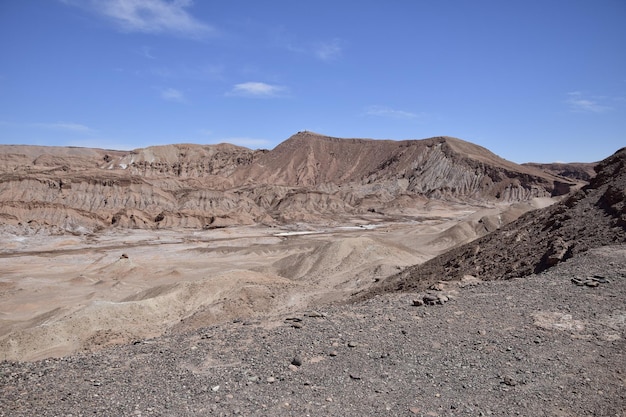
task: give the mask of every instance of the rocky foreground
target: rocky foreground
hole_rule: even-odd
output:
[[[243,415],[248,416],[483,416],[623,416],[626,408],[626,245],[598,248],[576,256],[539,275],[512,280],[483,282],[473,279],[439,285],[424,293],[385,294],[355,305],[336,306],[317,311],[304,311],[260,321],[236,320],[232,323],[204,328],[185,334],[173,334],[91,354],[29,363],[0,362],[0,416],[86,416],[90,415],[165,416]],[[441,301],[432,305],[417,305],[430,293]]]

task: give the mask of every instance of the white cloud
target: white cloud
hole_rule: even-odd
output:
[[[247,82],[243,83],[237,84],[226,95],[233,96],[258,97],[276,97],[287,91],[285,87],[277,85],[273,85],[261,82]]]
[[[183,93],[179,90],[172,88],[168,88],[161,91],[161,97],[166,100],[171,101],[179,102],[182,103],[186,102],[186,99]]]
[[[414,119],[419,117],[420,115],[413,113],[401,110],[399,110],[383,106],[371,106],[366,109],[365,114],[369,116],[373,116],[393,118],[398,119]]]
[[[194,3],[190,0],[174,0],[170,1],[164,0],[60,0],[66,4],[79,7],[89,10],[114,22],[121,30],[129,32],[158,33],[167,33],[196,38],[201,38],[215,31],[212,27],[196,19],[185,10]]]
[[[580,113],[602,113],[612,109],[610,107],[606,106],[599,103],[599,98],[591,98],[585,97],[580,91],[568,92],[568,98],[565,102],[569,105],[570,111]]]
[[[315,52],[316,57],[324,61],[332,60],[340,57],[342,50],[339,39],[334,39],[334,40],[316,45]]]

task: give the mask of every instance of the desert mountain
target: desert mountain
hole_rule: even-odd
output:
[[[622,149],[599,163],[595,168],[596,174],[589,184],[559,203],[548,207],[527,213],[515,221],[481,238],[449,251],[420,265],[413,266],[387,279],[369,292],[367,296],[387,291],[423,289],[439,280],[459,280],[468,275],[483,279],[508,279],[538,273],[578,254],[597,247],[626,243],[626,147]]]
[[[522,165],[541,169],[551,174],[564,177],[578,180],[589,181],[595,174],[594,168],[597,163],[526,163]]]
[[[50,232],[86,233],[109,227],[156,229],[177,227],[210,228],[234,225],[294,223],[299,221],[333,223],[345,215],[351,216],[374,213],[379,217],[388,218],[408,215],[415,206],[423,206],[428,200],[471,201],[477,204],[526,201],[533,198],[561,195],[580,185],[581,181],[552,174],[536,167],[518,165],[500,158],[482,147],[457,139],[446,137],[403,141],[332,138],[308,132],[300,132],[270,151],[256,151],[228,144],[212,145],[166,145],[128,151],[76,148],[16,146],[0,146],[0,224],[15,233],[30,233],[41,229]]]

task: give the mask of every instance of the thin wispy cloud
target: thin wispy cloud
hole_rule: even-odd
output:
[[[65,4],[83,8],[112,21],[120,30],[128,32],[137,32],[159,34],[171,34],[193,38],[202,38],[216,32],[213,27],[195,18],[186,10],[194,4],[191,0],[175,0],[171,1],[161,0],[60,0]]]
[[[152,54],[152,48],[147,46],[143,46],[141,49],[141,55],[146,58],[149,59],[153,60],[157,58]]]
[[[600,103],[598,98],[591,98],[584,96],[579,90],[574,92],[569,92],[566,102],[568,105],[571,112],[582,113],[602,113],[611,110],[611,107],[605,105]]]
[[[161,91],[161,96],[164,100],[177,102],[182,103],[186,102],[186,99],[183,93],[179,90],[172,88],[167,88],[162,90]]]
[[[342,50],[341,41],[338,39],[334,39],[331,41],[317,44],[314,50],[315,56],[319,59],[325,61],[335,60],[341,56]]]
[[[235,84],[231,90],[225,95],[230,96],[254,97],[261,98],[266,98],[279,97],[286,93],[287,89],[283,86],[269,84],[261,82],[244,82],[246,83]]]
[[[41,129],[61,131],[71,133],[92,134],[97,131],[83,124],[72,122],[63,122],[63,121],[51,123],[39,122],[35,122],[19,123],[2,120],[0,122],[0,126],[4,126],[9,128],[24,129]]]
[[[416,119],[421,116],[411,112],[395,109],[389,107],[383,106],[371,106],[366,109],[365,114],[369,116],[383,117],[397,119]]]
[[[76,123],[68,122],[57,122],[55,123],[33,123],[32,126],[35,127],[54,130],[61,130],[69,132],[78,133],[93,133],[94,130],[85,125]]]
[[[323,61],[330,61],[335,60],[341,57],[344,47],[345,42],[339,38],[335,38],[331,40],[317,41],[299,41],[294,35],[290,33],[283,27],[279,27],[272,30],[272,39],[274,46],[284,49],[290,52],[302,55],[307,55]]]

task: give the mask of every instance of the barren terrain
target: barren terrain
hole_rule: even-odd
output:
[[[302,131],[272,151],[252,151],[227,145],[181,145],[124,152],[80,149],[7,148],[0,180],[0,398],[0,415],[407,415],[587,415],[624,416],[625,401],[626,189],[626,148],[599,163],[592,175],[585,164],[550,166],[548,170],[510,163],[473,144],[450,138],[398,142],[328,138]]]
[[[166,331],[181,331],[242,317],[257,316],[341,300],[408,266],[422,262],[461,242],[474,238],[481,230],[475,230],[480,219],[496,219],[507,213],[514,216],[534,205],[546,204],[545,199],[512,206],[477,207],[466,205],[435,206],[410,222],[384,222],[374,216],[361,218],[343,226],[312,226],[286,227],[244,226],[207,230],[165,230],[117,229],[86,235],[2,235],[0,297],[0,359],[29,360],[65,355],[77,351],[88,351],[112,344],[129,342],[159,335]]]

